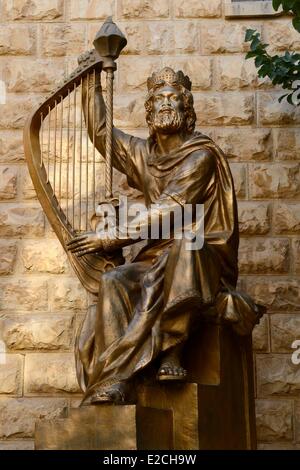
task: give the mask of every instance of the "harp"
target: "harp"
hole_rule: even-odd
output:
[[[24,146],[26,159],[33,184],[42,207],[51,225],[67,254],[74,271],[85,288],[94,295],[98,293],[100,277],[102,273],[124,262],[121,251],[112,254],[94,253],[80,257],[67,251],[66,245],[73,237],[92,228],[91,220],[95,218],[96,207],[103,198],[101,195],[100,182],[105,166],[105,199],[112,198],[112,169],[111,165],[112,135],[113,74],[116,67],[115,60],[126,43],[126,39],[109,17],[98,33],[94,43],[96,48],[85,53],[78,59],[79,65],[32,113],[27,120],[24,130]],[[107,72],[106,98],[107,115],[106,130],[106,159],[105,163],[95,147],[95,119],[94,98],[87,99],[87,107],[92,103],[93,110],[83,109],[83,92],[86,85],[86,93],[92,93],[95,98],[96,75],[101,73],[101,68]],[[93,134],[90,139],[87,121],[92,114],[92,124]]]

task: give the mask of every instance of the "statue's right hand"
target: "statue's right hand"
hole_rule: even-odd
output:
[[[79,257],[87,254],[96,252],[103,251],[103,241],[96,232],[86,232],[85,234],[75,237],[67,243],[67,249],[73,253],[78,255]]]

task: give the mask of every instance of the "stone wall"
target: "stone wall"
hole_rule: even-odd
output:
[[[223,1],[216,0],[1,0],[0,5],[0,78],[5,83],[7,95],[6,104],[0,104],[0,338],[6,345],[7,356],[0,355],[0,449],[25,449],[33,447],[34,423],[37,418],[59,416],[64,406],[76,405],[80,396],[75,376],[73,351],[76,328],[87,307],[87,295],[73,274],[60,245],[50,228],[37,201],[25,164],[22,143],[22,128],[26,117],[36,102],[75,66],[77,55],[90,47],[95,34],[106,15],[112,15],[128,38],[128,46],[120,59],[116,82],[115,124],[138,135],[146,133],[143,107],[146,79],[152,70],[164,65],[182,68],[192,79],[199,128],[213,137],[228,155],[234,176],[239,205],[240,233],[240,284],[259,301],[267,305],[268,313],[254,331],[258,435],[261,448],[300,448],[300,365],[293,365],[291,343],[300,337],[300,163],[299,110],[277,100],[281,92],[273,88],[267,80],[259,81],[252,62],[243,60],[247,46],[243,42],[246,27],[258,28],[274,51],[282,51],[286,48],[300,49],[300,36],[292,29],[288,18],[225,20]]]

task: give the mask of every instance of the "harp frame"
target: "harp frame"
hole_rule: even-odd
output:
[[[97,295],[98,293],[101,274],[125,262],[120,251],[112,254],[96,253],[90,254],[80,257],[69,252],[66,245],[76,234],[72,225],[69,221],[59,202],[50,182],[42,155],[43,150],[40,141],[40,133],[43,117],[48,115],[60,101],[65,99],[71,91],[82,83],[82,79],[92,73],[100,73],[103,61],[95,49],[93,49],[81,55],[78,60],[80,65],[66,78],[54,90],[29,116],[24,127],[24,151],[30,175],[39,201],[47,217],[49,222],[68,256],[70,262],[77,276],[85,288],[91,293]]]

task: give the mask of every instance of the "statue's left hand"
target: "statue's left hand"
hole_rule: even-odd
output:
[[[87,254],[96,252],[103,251],[103,241],[96,232],[88,232],[74,238],[67,243],[67,249],[73,253],[76,253],[79,257]]]

